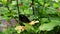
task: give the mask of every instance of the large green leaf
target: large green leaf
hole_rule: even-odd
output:
[[[40,30],[44,31],[47,30],[45,31],[49,31],[53,30],[53,28],[57,26],[58,24],[59,26],[60,21],[56,20],[51,20],[51,22],[49,23],[42,24],[39,28]]]

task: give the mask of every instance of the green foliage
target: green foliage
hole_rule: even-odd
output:
[[[25,27],[26,25],[27,31],[31,32],[31,30],[34,30],[33,26],[32,26],[28,24],[24,23]]]
[[[51,22],[42,24],[39,28],[41,30],[46,31],[44,30],[49,31],[53,30],[53,28],[59,25],[60,21],[56,20],[51,20]]]
[[[30,21],[32,21],[32,20],[38,20],[39,22],[39,23],[32,26],[28,24],[25,23],[24,24],[27,28],[26,31],[23,31],[23,34],[32,34],[33,31],[33,34],[37,34],[38,33],[38,34],[41,34],[42,32],[41,31],[44,31],[43,33],[45,34],[48,33],[50,31],[52,32],[52,30],[56,30],[54,28],[57,27],[57,26],[60,27],[60,9],[57,8],[60,8],[60,0],[34,0],[34,4],[32,5],[32,0],[18,0],[19,12],[20,12],[20,14],[23,14],[26,15],[29,18]],[[17,8],[17,1],[16,0],[0,0],[0,20],[5,19],[5,20],[8,20],[9,22],[12,17],[14,17],[18,21],[18,8]],[[14,29],[10,29],[8,28],[6,29],[6,31],[4,32],[5,34],[10,34],[14,32],[15,32],[14,34],[17,34]],[[46,31],[46,33],[44,33]],[[60,29],[60,28],[57,31]],[[7,2],[7,1],[9,1]],[[33,9],[34,8],[34,10]],[[54,32],[54,33],[56,33]],[[34,12],[33,12],[34,11]],[[22,32],[21,33],[22,33]],[[50,34],[50,33],[49,34]]]

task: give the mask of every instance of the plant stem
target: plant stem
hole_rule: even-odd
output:
[[[34,5],[34,0],[32,0],[32,5],[33,15],[35,15],[35,13],[34,10],[35,12]]]
[[[17,8],[18,14],[18,24],[19,22],[19,13],[20,15],[19,9],[18,0],[16,0],[17,4]]]

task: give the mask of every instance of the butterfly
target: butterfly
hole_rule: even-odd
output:
[[[28,17],[22,14],[19,15],[19,20],[22,22],[27,23],[31,25],[35,25],[33,24],[40,22],[38,21],[34,21],[36,20],[30,21],[28,18]],[[23,23],[20,23],[20,25],[23,25]]]

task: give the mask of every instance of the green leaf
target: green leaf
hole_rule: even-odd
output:
[[[34,27],[33,26],[26,23],[23,24],[28,28],[25,30],[30,31],[34,31]]]
[[[30,22],[31,21],[38,18],[38,16],[31,15],[29,18]]]
[[[4,4],[7,3],[7,0],[2,0],[2,1]]]
[[[16,1],[12,1],[12,5],[16,5],[17,4]]]
[[[51,20],[51,22],[47,23],[45,23],[40,26],[39,27],[40,30],[45,31],[45,30],[48,31],[54,30],[52,29],[58,25],[60,21],[56,20]]]
[[[42,23],[50,21],[47,19],[49,18],[42,18],[41,21]]]
[[[59,7],[59,4],[55,3],[54,2],[53,7]]]

